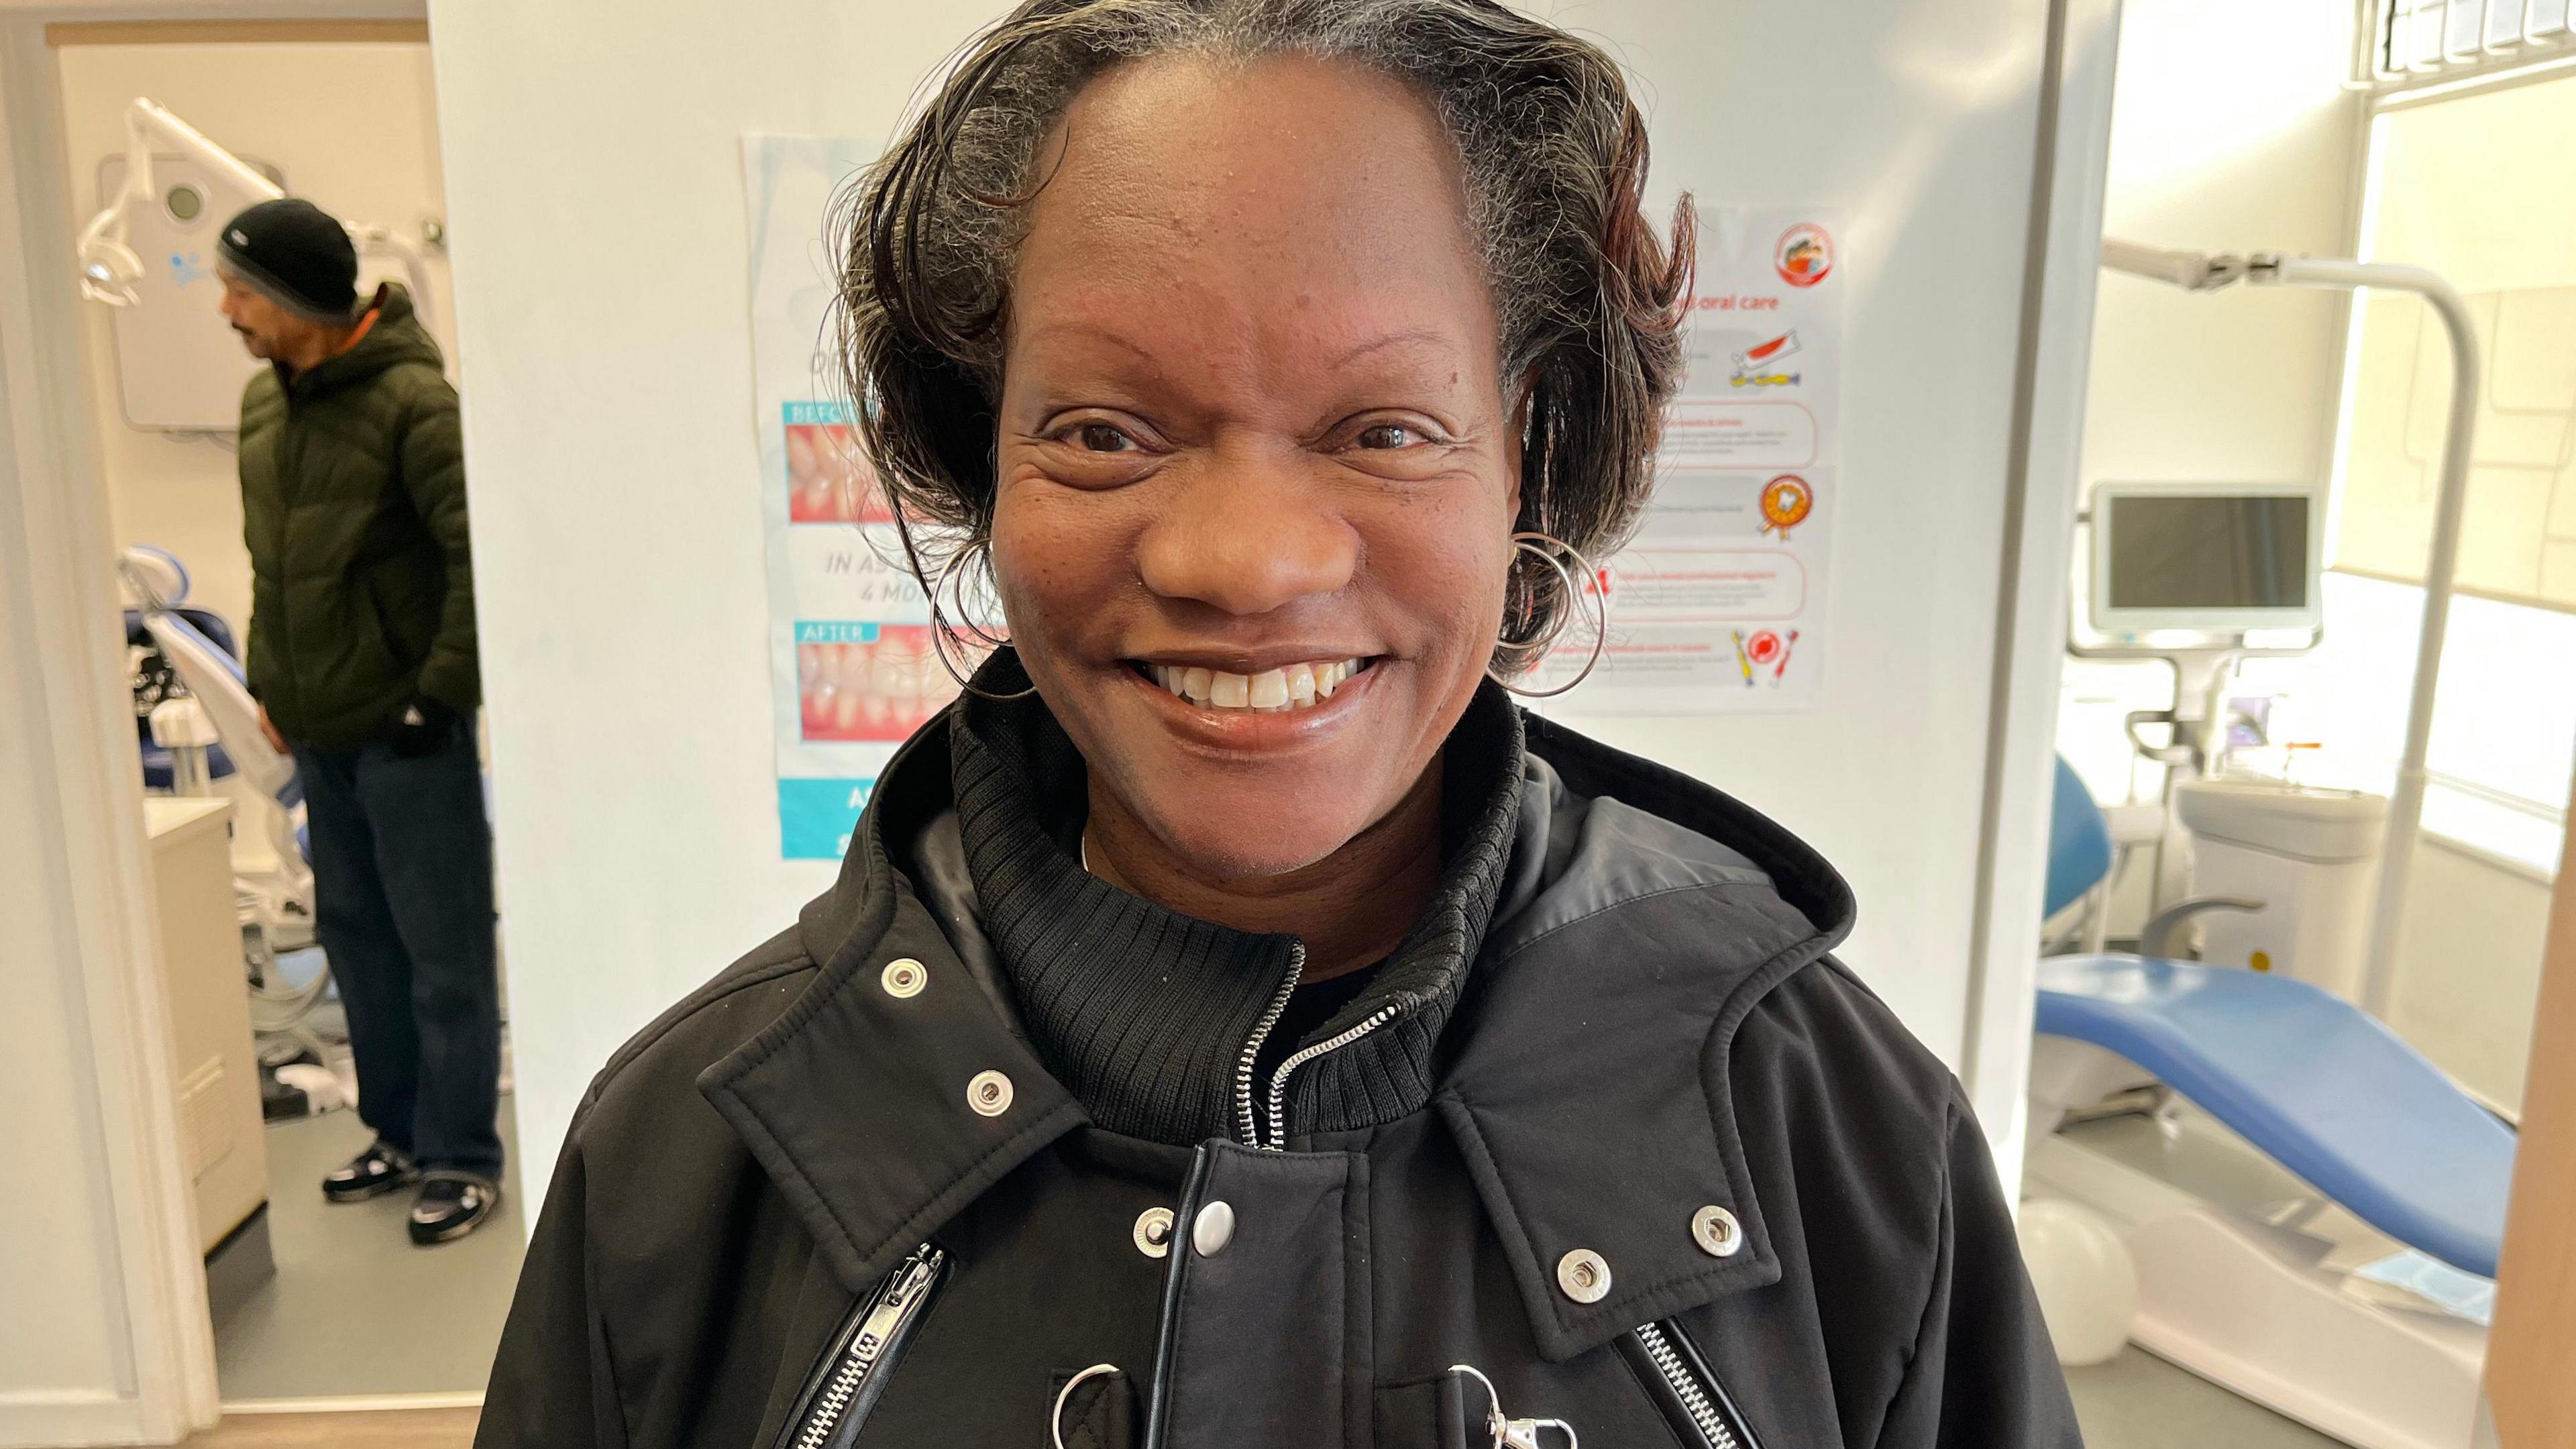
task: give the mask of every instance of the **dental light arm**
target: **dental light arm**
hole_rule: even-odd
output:
[[[144,265],[127,243],[130,209],[157,203],[153,156],[156,145],[178,150],[209,169],[245,197],[244,206],[284,195],[278,186],[157,103],[138,96],[126,109],[127,161],[122,190],[87,224],[78,241],[82,294],[90,300],[121,308],[140,304],[133,284],[143,276]]]
[[[2167,250],[2106,238],[2103,249],[2104,267],[2195,291],[2217,290],[2235,282],[2351,290],[2378,288],[2420,295],[2442,320],[2453,354],[2453,378],[2433,528],[2424,580],[2424,605],[2404,748],[2395,780],[2363,985],[2363,1006],[2385,1021],[2394,1002],[2396,948],[2427,781],[2426,760],[2470,470],[2482,367],[2473,325],[2464,298],[2442,278],[2422,268],[2345,260],[2289,258],[2273,253],[2215,255]]]
[[[176,150],[209,169],[222,183],[241,194],[240,207],[284,196],[279,186],[164,107],[147,98],[136,97],[126,109],[127,161],[122,189],[86,225],[77,242],[81,294],[89,300],[113,307],[130,307],[141,303],[134,284],[144,275],[144,264],[128,243],[129,216],[135,207],[159,204],[153,161],[155,148]],[[418,247],[381,226],[351,225],[346,228],[360,254],[390,255],[402,266],[414,297],[425,313],[431,313],[433,295],[424,255]]]

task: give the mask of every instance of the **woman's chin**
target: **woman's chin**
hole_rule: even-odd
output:
[[[1349,842],[1366,823],[1312,820],[1289,826],[1278,819],[1281,812],[1276,806],[1219,813],[1199,810],[1150,810],[1161,817],[1150,825],[1163,846],[1194,875],[1207,880],[1251,880],[1284,876],[1319,863]]]

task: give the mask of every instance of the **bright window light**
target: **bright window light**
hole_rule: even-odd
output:
[[[2576,780],[2576,614],[2468,596],[2455,597],[2447,628],[2427,767],[2430,778],[2423,820],[2427,832],[2545,873],[2557,868],[2570,783]],[[2304,782],[2387,793],[2402,746],[2423,597],[2419,586],[2329,572],[2323,589],[2329,628],[2319,649],[2302,658],[2252,661],[2244,668],[2244,694],[2280,694],[2272,735],[2275,746],[2317,744],[2284,766]]]

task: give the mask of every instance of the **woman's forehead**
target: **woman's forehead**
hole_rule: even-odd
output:
[[[1402,335],[1396,351],[1446,339],[1451,346],[1491,345],[1491,304],[1467,224],[1455,157],[1430,107],[1402,83],[1344,63],[1281,57],[1252,63],[1164,60],[1117,71],[1083,92],[1040,167],[1046,182],[1033,203],[1014,278],[1014,343],[1142,332],[1349,350]]]

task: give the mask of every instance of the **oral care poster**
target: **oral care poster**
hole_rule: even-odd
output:
[[[755,412],[769,597],[768,630],[782,855],[791,859],[839,859],[880,770],[901,742],[956,695],[956,687],[931,650],[927,596],[905,569],[891,514],[857,448],[828,338],[837,267],[826,241],[826,211],[836,189],[877,154],[874,144],[832,139],[753,135],[744,138]]]
[[[1696,284],[1686,337],[1688,370],[1666,418],[1653,503],[1632,543],[1613,558],[1592,560],[1610,624],[1601,660],[1591,677],[1549,710],[1564,715],[1686,715],[1816,708],[1827,651],[1827,584],[1837,498],[1839,382],[1845,276],[1834,217],[1820,212],[1705,206],[1700,209]],[[1591,652],[1596,625],[1588,610],[1578,614],[1532,683],[1542,688],[1573,678]]]

